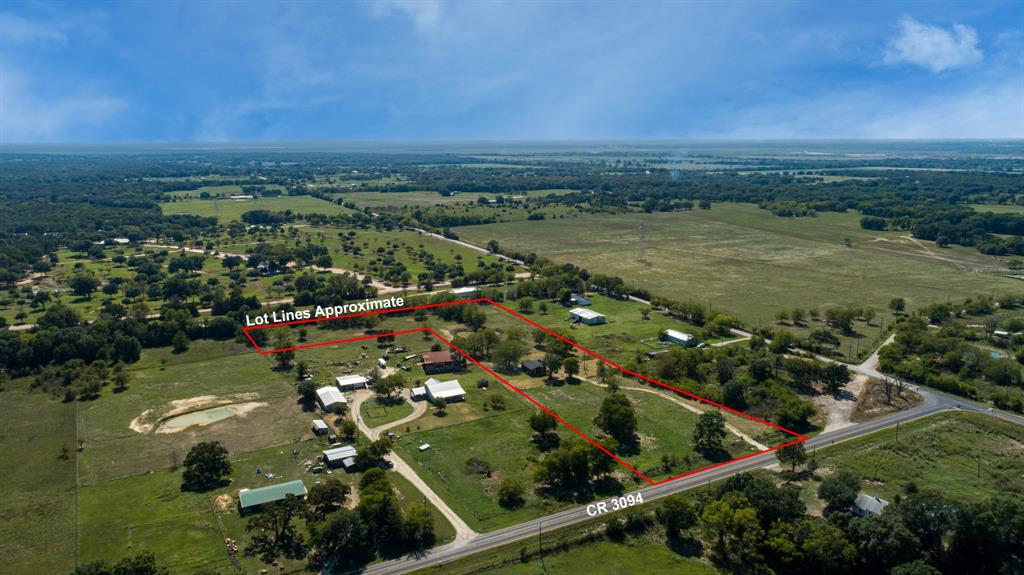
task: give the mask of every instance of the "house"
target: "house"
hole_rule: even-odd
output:
[[[305,485],[300,479],[288,482],[251,489],[241,489],[238,494],[239,505],[241,513],[257,510],[262,505],[273,502],[283,500],[288,496],[304,497],[307,492]]]
[[[522,362],[520,366],[523,372],[530,376],[535,377],[543,376],[545,372],[544,364],[540,361],[535,359],[529,359]]]
[[[425,373],[430,374],[460,370],[462,366],[461,359],[450,351],[435,351],[422,354],[422,367]]]
[[[417,401],[426,399],[426,388],[421,386],[419,387],[415,387],[411,389],[411,394],[410,396],[412,400]]]
[[[321,435],[325,434],[329,432],[329,428],[325,422],[321,419],[314,419],[312,422],[311,428],[316,435]]]
[[[322,452],[325,464],[332,468],[343,467],[349,471],[355,468],[355,458],[358,451],[351,445],[327,449]]]
[[[1005,338],[1009,338],[1011,334],[1007,331],[1003,330],[995,330],[991,333],[994,337]]]
[[[362,375],[348,375],[346,376],[336,377],[336,386],[342,391],[352,391],[352,390],[365,388],[369,382],[368,378]]]
[[[606,323],[606,316],[590,309],[587,309],[578,307],[570,310],[570,318],[573,323],[582,323],[588,325],[596,325]]]
[[[238,201],[241,200],[251,200],[255,197],[251,194],[234,194],[229,196],[229,199]]]
[[[663,339],[671,343],[684,347],[690,347],[695,346],[698,342],[697,337],[691,334],[671,329],[666,329],[663,334]]]
[[[119,237],[114,237],[116,238],[112,238],[113,243],[119,245],[126,245],[131,243],[131,240],[129,238]]]
[[[465,392],[457,380],[451,380],[443,382],[433,378],[429,378],[425,383],[426,393],[427,398],[432,402],[443,399],[448,403],[461,401],[465,399]]]
[[[574,305],[579,306],[591,306],[593,301],[582,295],[572,294],[570,298],[570,302]]]
[[[880,515],[885,507],[889,505],[888,501],[884,500],[877,496],[870,496],[863,493],[859,493],[856,498],[852,509],[853,513],[861,517],[865,517],[869,514]]]
[[[340,404],[347,404],[347,401],[337,387],[329,386],[316,389],[317,398],[318,402],[324,410],[332,410],[335,405]]]
[[[462,299],[466,299],[471,298],[478,297],[480,293],[480,289],[478,287],[468,286],[464,286],[466,287],[461,287],[450,290],[450,293]]]

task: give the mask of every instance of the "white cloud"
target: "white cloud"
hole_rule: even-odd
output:
[[[373,0],[370,5],[370,12],[372,16],[383,17],[398,14],[409,18],[420,34],[429,34],[435,32],[441,23],[442,6],[440,0]]]
[[[35,93],[32,84],[16,69],[0,64],[0,143],[11,143],[66,140],[75,128],[98,125],[109,120],[126,107],[127,103],[122,99],[100,94],[84,92],[53,98],[42,97]]]
[[[53,42],[61,44],[67,44],[67,38],[63,31],[53,27],[48,27],[38,23],[27,20],[11,13],[0,13],[0,42],[12,44],[22,44],[36,42]]]
[[[900,22],[900,34],[889,42],[883,61],[888,65],[910,64],[925,68],[937,73],[947,70],[963,67],[980,61],[984,55],[978,47],[977,33],[973,28],[956,23],[950,29],[924,24],[906,15]]]

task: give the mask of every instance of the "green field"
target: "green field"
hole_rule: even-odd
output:
[[[684,575],[713,575],[719,572],[711,565],[697,559],[682,556],[668,548],[665,544],[642,540],[619,543],[604,540],[573,547],[568,551],[533,559],[527,562],[510,562],[502,566],[472,572],[489,575],[533,575],[539,573],[573,573],[585,569],[589,575],[618,575],[626,573],[634,575],[662,575],[669,573]]]
[[[161,203],[161,210],[165,215],[190,214],[205,217],[215,217],[222,223],[238,220],[244,212],[256,210],[282,211],[289,210],[297,214],[320,213],[331,215],[350,213],[348,209],[336,204],[310,196],[283,196],[279,197],[263,197],[251,200],[233,200],[191,199]]]
[[[399,420],[410,415],[413,411],[413,407],[408,401],[394,402],[382,402],[376,397],[363,403],[360,410],[360,416],[367,426],[374,428]]]
[[[934,490],[956,499],[977,500],[999,493],[1024,494],[1024,429],[983,414],[953,412],[936,415],[901,425],[898,440],[894,428],[818,451],[817,459],[820,466],[853,470],[865,480],[865,490],[889,500],[902,493],[905,485],[912,481],[918,488]]]
[[[1024,206],[1011,204],[972,204],[970,207],[979,212],[1006,213],[1011,213],[1020,214],[1024,213]]]
[[[931,243],[908,240],[905,232],[878,232],[860,229],[858,213],[822,213],[814,218],[780,218],[749,204],[715,204],[712,209],[667,213],[581,216],[555,220],[516,222],[455,228],[462,239],[481,245],[494,238],[504,247],[527,253],[535,252],[561,262],[573,262],[596,273],[617,274],[628,283],[676,300],[696,302],[731,313],[750,326],[768,324],[779,309],[856,305],[868,306],[882,312],[893,297],[904,297],[911,309],[931,303],[985,294],[1024,290],[1021,283],[996,273],[1006,269],[1001,261],[966,248],[939,249]],[[638,261],[641,222],[645,228],[648,265]]]
[[[331,197],[339,198],[355,204],[359,207],[418,207],[438,205],[450,206],[460,204],[476,205],[478,197],[485,197],[493,200],[502,194],[486,193],[470,193],[445,196],[433,191],[394,192],[355,191],[335,194]],[[533,190],[503,195],[507,197],[519,198],[525,196],[536,198],[554,194],[559,195],[571,192],[574,190],[552,189],[550,190]]]

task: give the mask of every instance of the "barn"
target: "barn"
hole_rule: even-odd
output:
[[[579,307],[570,310],[570,318],[573,323],[582,323],[588,325],[597,325],[606,323],[606,316],[593,310]]]

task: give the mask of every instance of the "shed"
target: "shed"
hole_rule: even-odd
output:
[[[339,389],[343,391],[348,391],[365,388],[369,382],[368,378],[362,375],[349,375],[345,376],[336,377],[336,384]]]
[[[690,347],[696,345],[698,342],[696,336],[688,333],[672,329],[666,329],[664,333],[664,339],[671,343],[685,347]]]
[[[578,307],[570,310],[570,317],[571,321],[581,323],[588,325],[593,325],[604,324],[606,321],[606,316],[590,309]]]
[[[419,387],[415,387],[411,389],[411,399],[416,400],[422,400],[426,398],[426,388],[421,386]]]
[[[572,294],[570,298],[570,302],[575,305],[580,306],[588,306],[592,305],[592,300],[582,295]]]
[[[536,377],[543,376],[545,372],[544,364],[540,361],[535,359],[529,359],[521,362],[521,367],[522,371],[531,376]]]
[[[322,452],[325,464],[332,468],[343,467],[347,470],[351,469],[355,463],[355,457],[358,451],[351,445],[327,449]]]
[[[314,419],[311,426],[313,431],[316,435],[322,435],[328,433],[329,429],[328,425],[321,419]]]
[[[869,514],[880,515],[889,502],[877,496],[870,496],[861,492],[855,499],[852,510],[854,514],[863,517]]]
[[[239,506],[242,513],[256,509],[265,504],[285,499],[289,495],[300,497],[304,497],[307,492],[305,485],[300,479],[288,482],[251,489],[241,489],[238,494]]]
[[[318,401],[324,410],[331,410],[335,404],[347,404],[347,401],[337,387],[328,386],[317,389],[316,393]]]
[[[425,383],[427,398],[433,402],[440,398],[448,402],[455,402],[465,400],[465,393],[458,380],[440,381],[431,377]]]
[[[477,297],[481,291],[478,287],[468,286],[456,288],[450,290],[450,293],[462,299]]]

